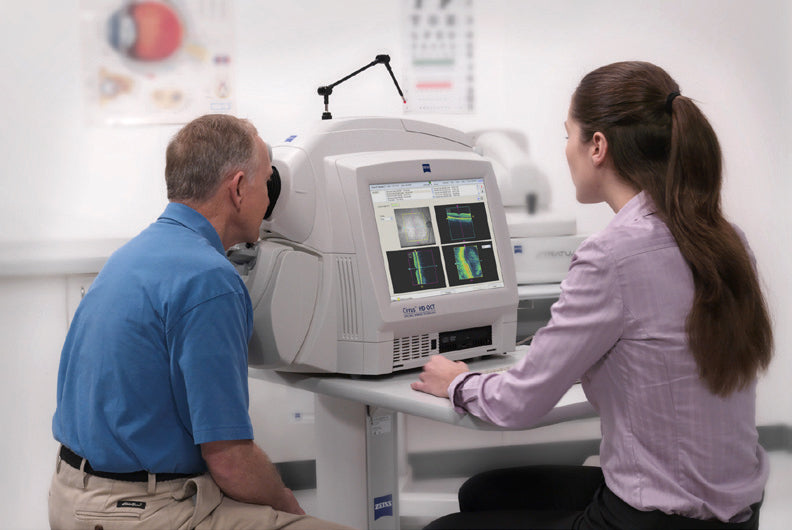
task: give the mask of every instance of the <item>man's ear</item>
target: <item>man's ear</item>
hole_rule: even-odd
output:
[[[233,205],[238,211],[240,209],[243,198],[243,189],[245,180],[244,177],[244,172],[238,171],[229,178],[227,185],[228,192]]]
[[[594,133],[591,142],[591,149],[590,151],[593,163],[595,167],[601,166],[607,158],[608,150],[608,143],[607,139],[603,133],[598,131]]]

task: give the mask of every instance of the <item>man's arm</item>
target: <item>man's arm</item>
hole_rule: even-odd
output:
[[[297,514],[304,514],[291,490],[285,487],[275,467],[266,454],[252,440],[213,441],[201,445],[202,455],[207,464],[210,474],[225,495],[241,502],[266,505],[270,506],[277,510]]]

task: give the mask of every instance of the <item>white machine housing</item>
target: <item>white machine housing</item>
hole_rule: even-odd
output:
[[[456,130],[418,121],[390,118],[362,118],[322,121],[311,134],[290,136],[284,143],[273,146],[273,163],[281,175],[282,191],[270,219],[261,223],[262,240],[249,252],[251,261],[239,268],[247,284],[254,309],[254,330],[249,349],[250,366],[292,371],[375,375],[422,366],[430,355],[441,353],[454,361],[515,350],[518,297],[512,250],[498,186],[490,162],[473,152],[470,137]],[[477,290],[421,292],[416,298],[393,294],[377,224],[370,185],[452,181],[460,179],[483,179],[492,246],[498,266],[499,280]]]

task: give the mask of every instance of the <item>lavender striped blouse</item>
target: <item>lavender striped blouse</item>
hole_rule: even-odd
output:
[[[751,514],[748,506],[760,500],[769,472],[766,454],[759,444],[755,421],[755,383],[723,399],[710,393],[697,375],[697,368],[686,343],[685,320],[692,301],[693,277],[666,225],[655,215],[652,201],[642,192],[628,202],[604,230],[588,239],[577,249],[548,325],[536,333],[527,355],[507,372],[487,374],[462,374],[449,385],[448,393],[457,408],[501,426],[527,428],[541,418],[579,378],[587,397],[600,414],[602,435],[600,461],[608,487],[625,502],[640,510],[657,510],[701,519],[744,520]]]

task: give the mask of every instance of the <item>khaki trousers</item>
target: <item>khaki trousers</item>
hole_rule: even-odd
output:
[[[196,477],[157,482],[155,475],[150,475],[149,483],[120,481],[96,477],[74,468],[58,457],[49,495],[49,519],[52,530],[149,530],[334,530],[351,530],[350,528],[304,515],[296,515],[278,511],[268,506],[241,503],[225,496],[208,473]]]

